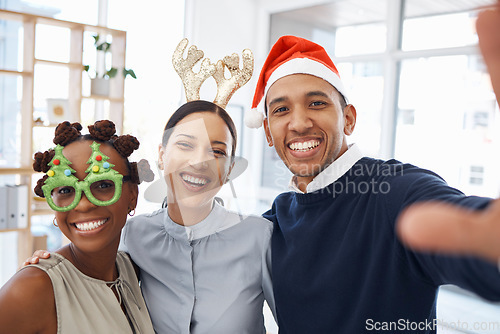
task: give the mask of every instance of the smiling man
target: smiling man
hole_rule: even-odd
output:
[[[350,135],[354,129],[356,118],[356,109],[351,105],[345,106],[344,98],[333,86],[326,81],[313,75],[303,74],[296,74],[281,78],[270,87],[267,96],[268,117],[264,122],[265,131],[268,143],[276,148],[277,153],[285,164],[296,177],[296,182],[299,189],[305,193],[307,186],[316,176],[336,159],[347,151],[347,145],[345,135]]]
[[[263,66],[255,92],[253,107],[263,109],[266,139],[294,175],[290,183],[291,191],[280,195],[276,198],[271,209],[263,215],[274,222],[272,242],[272,270],[278,325],[281,333],[359,333],[382,330],[394,332],[435,333],[438,327],[436,316],[436,293],[441,284],[455,284],[492,300],[500,300],[500,274],[495,264],[470,257],[451,257],[413,251],[405,247],[397,237],[395,225],[400,213],[407,207],[418,202],[436,200],[456,204],[472,210],[482,210],[489,205],[490,199],[465,196],[459,191],[450,187],[437,175],[429,171],[393,160],[385,161],[364,157],[355,144],[348,146],[346,138],[353,133],[356,122],[356,109],[347,102],[347,95],[335,65],[321,46],[307,40],[293,36],[283,36],[273,46]]]

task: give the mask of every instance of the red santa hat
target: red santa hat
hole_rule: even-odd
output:
[[[265,116],[264,111],[265,98],[271,85],[281,78],[293,74],[309,74],[323,79],[328,82],[334,87],[346,98],[345,89],[340,78],[338,71],[334,64],[323,47],[311,41],[295,36],[281,36],[273,46],[263,66],[257,83],[252,105],[252,109],[245,114],[245,123],[248,127],[255,128],[259,128]]]

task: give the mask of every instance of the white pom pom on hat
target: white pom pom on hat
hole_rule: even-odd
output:
[[[245,113],[245,123],[248,127],[255,128],[259,128],[262,124],[263,119],[265,118],[264,101],[268,90],[274,82],[283,77],[293,74],[309,74],[323,79],[328,82],[334,87],[347,99],[346,95],[346,91],[339,75],[338,71],[333,62],[323,47],[306,39],[294,36],[281,36],[273,46],[262,68],[256,87],[252,104],[252,109]]]
[[[262,124],[265,117],[264,118],[264,113],[259,111],[257,108],[252,108],[252,109],[246,112],[245,114],[244,121],[246,126],[250,128],[259,128]]]

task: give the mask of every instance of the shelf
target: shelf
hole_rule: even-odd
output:
[[[36,209],[31,212],[32,216],[49,215],[54,215],[54,211],[52,209],[48,208],[49,209]]]
[[[34,121],[33,122],[33,127],[46,128],[55,127],[58,125],[56,124],[47,124],[47,125],[42,123],[38,123]]]
[[[31,72],[22,71],[8,70],[0,69],[0,74],[10,75],[23,76],[31,76],[34,74]]]
[[[125,99],[121,98],[112,97],[96,95],[91,95],[89,96],[82,96],[82,99],[101,100],[107,100],[111,102],[116,102],[123,103]]]
[[[41,59],[35,59],[35,63],[37,64],[41,64],[52,65],[69,67],[78,68],[83,68],[83,65],[80,63],[64,62],[56,61]]]
[[[0,175],[6,175],[21,174],[25,175],[28,174],[32,174],[36,172],[30,167],[22,167],[18,168],[12,167],[0,167]]]
[[[0,233],[9,232],[24,232],[28,231],[28,228],[16,228],[14,229],[0,229]]]

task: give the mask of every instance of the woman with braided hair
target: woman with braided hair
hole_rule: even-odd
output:
[[[139,143],[135,137],[127,135],[116,137],[114,124],[110,121],[99,121],[89,127],[89,134],[81,135],[82,126],[78,123],[63,122],[57,126],[54,139],[55,149],[35,154],[34,170],[47,173],[35,186],[35,193],[46,200],[55,213],[54,223],[71,242],[58,250],[48,259],[41,259],[38,264],[22,267],[0,290],[0,333],[154,333],[147,309],[140,291],[137,276],[130,258],[124,252],[118,252],[121,232],[128,214],[134,210],[137,202],[139,178],[136,163],[130,163],[128,159],[131,153],[139,147]]]

